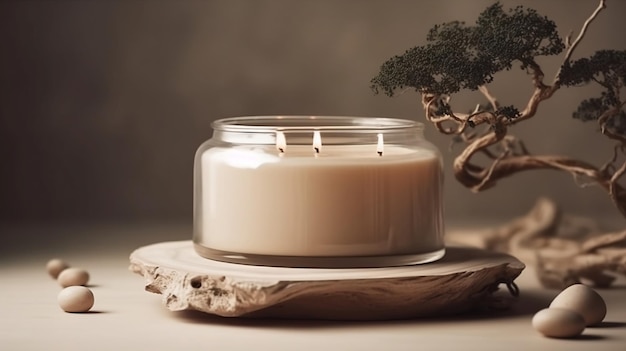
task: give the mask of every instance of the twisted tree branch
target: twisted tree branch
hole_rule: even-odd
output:
[[[523,171],[542,169],[550,169],[568,172],[576,178],[582,177],[606,190],[618,210],[626,217],[626,190],[618,182],[626,170],[626,163],[616,166],[618,149],[623,155],[626,144],[626,138],[608,128],[608,123],[619,114],[624,104],[619,100],[617,106],[604,112],[598,119],[601,131],[606,136],[619,142],[620,146],[615,148],[615,155],[608,163],[598,167],[586,162],[563,156],[551,155],[531,155],[521,142],[508,134],[508,127],[535,116],[541,103],[551,97],[561,87],[560,78],[562,67],[569,62],[576,48],[584,37],[590,25],[605,6],[605,0],[600,0],[599,5],[584,23],[576,39],[569,44],[562,60],[563,64],[556,74],[552,85],[548,85],[543,82],[545,75],[539,64],[530,58],[526,63],[533,86],[533,91],[524,108],[515,119],[498,114],[500,106],[497,98],[491,93],[486,85],[477,87],[494,111],[482,111],[478,108],[471,114],[452,112],[449,95],[444,97],[430,93],[422,93],[422,101],[427,120],[433,123],[439,132],[450,135],[459,135],[460,139],[467,143],[465,148],[454,160],[453,169],[456,179],[465,186],[476,192],[491,188],[501,179]],[[483,166],[471,161],[479,153],[487,155],[492,162]],[[490,128],[484,133],[468,133],[468,127],[475,127],[486,124]],[[442,103],[448,113],[440,114]],[[499,148],[498,153],[490,150],[494,148]]]

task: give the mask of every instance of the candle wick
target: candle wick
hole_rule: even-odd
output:
[[[314,147],[315,152],[318,154],[319,154],[320,150],[318,147]]]
[[[383,134],[381,133],[380,132],[377,136],[378,141],[377,146],[377,152],[379,156],[382,156],[384,147]]]
[[[283,132],[279,131],[277,131],[276,134],[276,147],[278,151],[279,151],[281,155],[284,153],[287,146],[285,136]]]

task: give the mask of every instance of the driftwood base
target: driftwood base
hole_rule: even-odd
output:
[[[626,230],[614,232],[602,232],[593,220],[564,215],[554,201],[541,197],[527,214],[495,228],[488,228],[481,230],[470,230],[450,231],[446,233],[446,241],[481,248],[486,250],[504,252],[513,255],[534,268],[540,281],[544,286],[557,289],[563,289],[575,283],[585,283],[604,288],[610,287],[619,275],[626,276]]]
[[[208,260],[196,254],[190,241],[156,243],[138,249],[130,255],[130,269],[146,278],[146,291],[162,294],[164,303],[171,311],[196,310],[227,317],[261,317],[358,320],[399,319],[456,314],[478,308],[506,307],[513,299],[494,295],[500,284],[505,283],[513,295],[517,294],[513,280],[524,270],[524,264],[510,255],[471,248],[449,247],[443,259],[429,264],[397,267],[342,269],[322,269],[249,266]]]

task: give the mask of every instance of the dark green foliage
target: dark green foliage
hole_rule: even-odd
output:
[[[584,122],[591,121],[596,121],[604,113],[610,109],[616,107],[612,104],[608,102],[614,99],[608,97],[609,94],[603,91],[600,98],[591,98],[583,100],[572,114],[573,118],[578,119]],[[613,133],[626,137],[626,114],[623,109],[619,110],[616,110],[614,114],[607,120],[605,127]]]
[[[608,120],[606,127],[614,133],[622,136],[622,137],[626,136],[626,113],[622,109],[618,114]]]
[[[602,50],[587,58],[583,58],[563,66],[559,77],[562,84],[568,86],[586,84],[592,82],[598,83],[604,90],[599,97],[583,100],[573,114],[574,118],[584,121],[590,121],[597,120],[601,115],[610,110],[615,111],[613,116],[607,121],[606,127],[615,133],[626,136],[626,115],[620,103],[619,88],[623,89],[626,82],[626,51],[608,50]]]
[[[516,60],[524,68],[534,64],[534,57],[541,55],[554,55],[559,53],[565,48],[557,32],[554,22],[537,14],[535,10],[518,7],[507,12],[503,11],[501,4],[497,3],[482,11],[474,26],[469,26],[462,22],[451,22],[434,26],[427,35],[427,44],[407,50],[403,55],[395,56],[383,64],[378,75],[371,80],[372,88],[376,92],[381,91],[392,97],[397,89],[412,88],[422,93],[445,94],[452,94],[464,89],[476,90],[479,86],[491,82],[495,73],[510,69]]]
[[[585,122],[590,121],[597,120],[599,117],[599,111],[605,111],[606,107],[601,98],[590,98],[582,101],[575,112],[573,112],[573,117],[580,120]]]
[[[570,86],[584,84],[595,81],[605,86],[615,86],[621,81],[622,85],[626,80],[626,50],[621,51],[615,50],[600,50],[590,57],[577,60],[572,63],[566,63],[562,68],[559,78],[562,85]]]
[[[481,32],[476,45],[477,50],[488,55],[493,61],[494,68],[498,70],[510,69],[514,61],[520,61],[524,69],[534,61],[534,57],[559,54],[564,49],[564,45],[556,29],[556,24],[547,18],[541,16],[533,9],[526,9],[519,6],[505,14],[500,4],[495,4],[488,8],[478,17],[477,24]]]
[[[518,109],[511,105],[512,106],[504,106],[499,108],[496,112],[497,115],[500,115],[505,117],[509,119],[513,119],[520,116],[520,113]]]

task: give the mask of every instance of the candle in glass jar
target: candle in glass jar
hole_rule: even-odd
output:
[[[438,151],[432,147],[419,147],[397,143],[385,143],[384,132],[372,133],[373,142],[363,142],[363,133],[357,135],[354,144],[349,141],[354,137],[338,136],[311,128],[309,142],[302,142],[302,134],[310,132],[297,130],[298,142],[289,144],[289,130],[272,131],[273,144],[255,141],[262,133],[235,138],[239,143],[221,143],[199,149],[196,157],[195,226],[194,240],[197,250],[206,257],[227,260],[235,256],[328,257],[374,257],[431,255],[420,261],[430,261],[443,256],[442,179],[442,166]]]
[[[340,256],[398,254],[433,250],[441,247],[441,236],[432,234],[441,232],[442,220],[439,211],[441,199],[441,163],[434,153],[423,150],[413,150],[397,146],[386,146],[382,157],[375,149],[357,146],[326,146],[318,152],[303,146],[290,146],[281,154],[269,154],[264,150],[241,148],[215,148],[205,151],[201,158],[203,190],[205,244],[217,250],[268,255]]]

